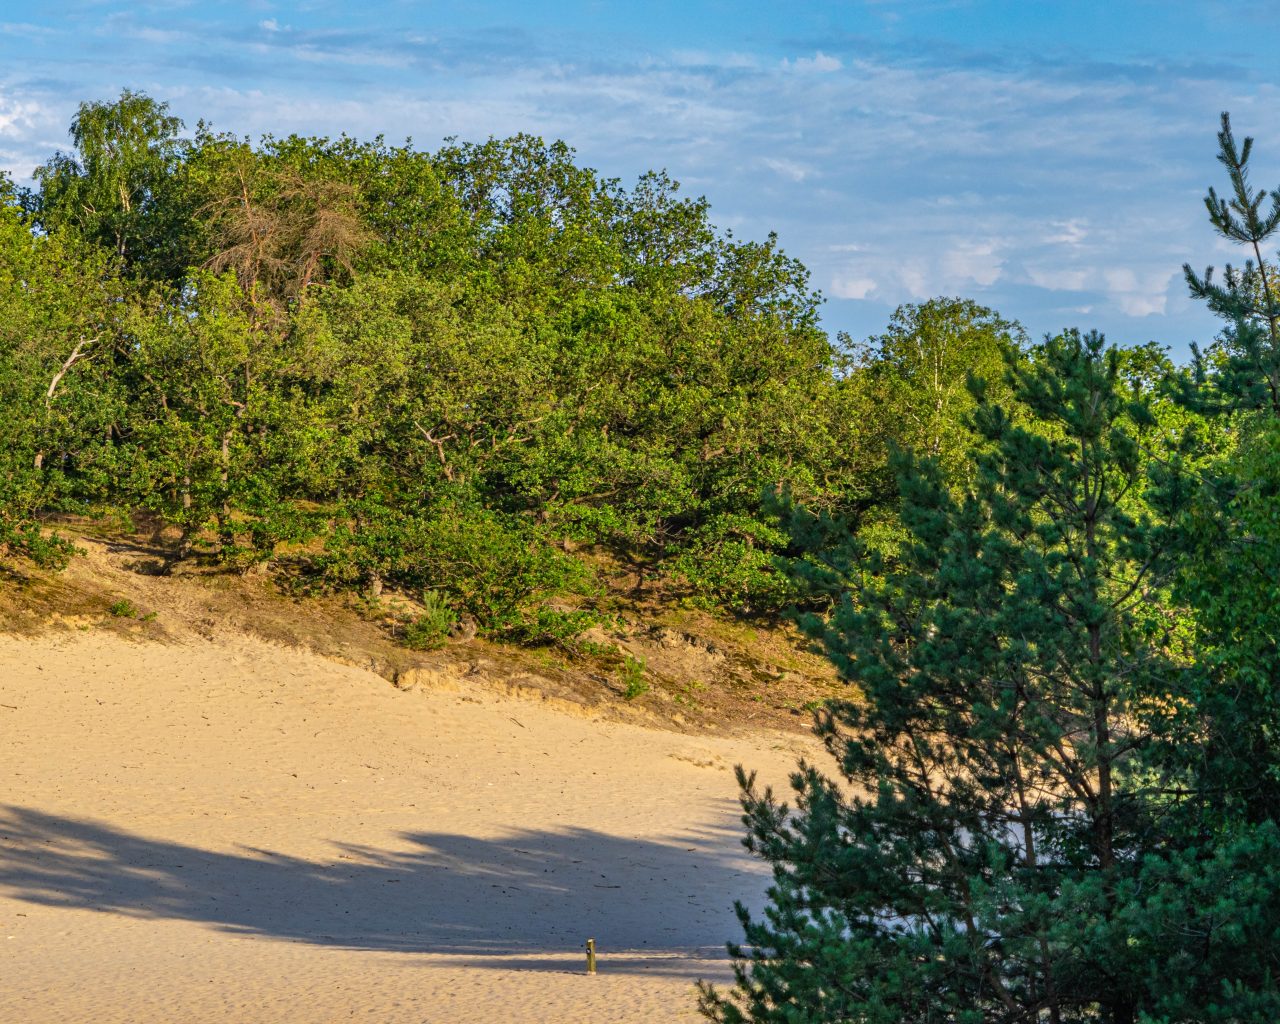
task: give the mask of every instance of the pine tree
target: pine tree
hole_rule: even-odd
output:
[[[1169,523],[1185,495],[1176,452],[1161,450],[1149,406],[1124,383],[1121,356],[1095,335],[1070,334],[1047,343],[1028,364],[1011,369],[1014,414],[986,400],[978,383],[974,423],[981,442],[974,487],[961,498],[950,495],[933,462],[902,461],[903,521],[910,536],[896,567],[814,627],[843,675],[863,696],[829,706],[818,730],[840,767],[835,779],[804,763],[793,778],[794,810],[742,775],[749,847],[771,864],[775,878],[763,919],[739,909],[747,944],[733,947],[737,984],[729,995],[703,987],[702,1010],[713,1021],[792,1024],[1032,1021],[1126,1024],[1149,1020],[1262,1020],[1259,1016],[1202,1015],[1229,982],[1268,1000],[1267,964],[1238,952],[1273,936],[1275,898],[1251,888],[1259,918],[1228,939],[1213,925],[1220,908],[1186,880],[1216,863],[1217,897],[1245,899],[1222,880],[1244,859],[1276,864],[1274,834],[1251,834],[1236,844],[1197,846],[1196,803],[1168,751],[1197,727],[1184,697],[1193,688],[1161,599],[1174,563]]]
[[[1263,248],[1280,228],[1280,190],[1255,190],[1248,177],[1254,139],[1247,137],[1237,145],[1228,113],[1222,113],[1217,160],[1226,168],[1232,196],[1226,200],[1211,186],[1204,200],[1212,227],[1222,237],[1245,247],[1249,254],[1242,268],[1225,266],[1222,285],[1214,282],[1214,267],[1207,268],[1203,276],[1197,275],[1188,263],[1183,268],[1192,296],[1205,301],[1211,310],[1225,319],[1229,325],[1210,353],[1214,365],[1214,387],[1220,408],[1267,409],[1280,416],[1280,277],[1280,268],[1264,255]],[[1206,375],[1206,361],[1197,350],[1195,354],[1202,386]]]
[[[1179,398],[1187,408],[1209,414],[1209,423],[1222,437],[1222,454],[1207,466],[1191,510],[1181,523],[1182,564],[1177,587],[1192,608],[1205,685],[1195,700],[1213,724],[1200,776],[1222,813],[1259,821],[1271,818],[1280,802],[1280,662],[1276,648],[1280,630],[1280,605],[1273,582],[1280,573],[1280,527],[1275,514],[1280,488],[1280,268],[1264,251],[1280,230],[1280,190],[1255,190],[1248,177],[1254,139],[1236,143],[1228,114],[1222,114],[1218,160],[1227,170],[1231,199],[1222,199],[1211,186],[1205,199],[1211,225],[1220,236],[1244,246],[1250,255],[1241,270],[1227,265],[1222,286],[1213,283],[1213,267],[1201,277],[1184,267],[1191,292],[1227,323],[1204,357],[1197,355],[1195,374],[1184,374]]]

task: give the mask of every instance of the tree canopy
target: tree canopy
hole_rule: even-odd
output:
[[[888,505],[887,444],[857,419],[887,395],[880,355],[855,363],[846,345],[824,334],[806,268],[780,250],[776,237],[745,242],[713,226],[708,205],[661,171],[643,175],[631,188],[580,165],[569,147],[525,135],[479,143],[448,141],[435,153],[346,137],[241,139],[200,123],[189,137],[164,103],[127,90],[116,102],[83,104],[71,127],[72,148],[36,170],[36,188],[6,202],[10,241],[51,280],[15,286],[27,320],[40,302],[51,304],[36,334],[15,327],[1,356],[22,417],[25,469],[6,476],[5,544],[32,555],[52,518],[69,511],[156,515],[182,532],[178,553],[241,569],[284,560],[324,587],[435,589],[500,635],[521,636],[557,592],[590,602],[592,568],[563,547],[583,543],[693,601],[736,613],[777,615],[798,596],[787,567],[799,553],[772,499],[781,492],[811,508],[861,515]],[[987,311],[956,306],[957,334],[1008,326]],[[952,431],[959,404],[934,424]],[[493,579],[462,580],[470,563]],[[40,394],[68,362],[47,402]]]

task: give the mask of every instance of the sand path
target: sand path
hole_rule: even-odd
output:
[[[538,703],[478,693],[400,692],[372,674],[239,636],[176,644],[136,643],[98,632],[0,639],[0,1020],[64,1024],[414,1022],[694,1021],[693,980],[728,978],[722,942],[739,935],[730,902],[758,903],[766,878],[740,847],[732,764],[743,761],[782,784],[803,741],[767,733],[748,740],[689,736],[576,717]],[[580,945],[591,935],[601,948],[601,974],[585,976]]]

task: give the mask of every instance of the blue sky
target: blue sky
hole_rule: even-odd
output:
[[[774,229],[828,297],[825,325],[861,338],[881,330],[896,305],[939,295],[969,296],[1023,322],[1034,336],[1066,326],[1097,327],[1120,342],[1160,341],[1181,356],[1191,340],[1210,341],[1216,322],[1186,297],[1179,268],[1240,258],[1212,237],[1200,200],[1207,185],[1220,182],[1214,136],[1219,111],[1230,109],[1239,132],[1258,136],[1255,179],[1280,185],[1280,89],[1268,43],[1280,29],[1280,5],[1250,2],[929,0],[793,4],[694,0],[626,4],[599,2],[228,2],[0,1],[0,166],[21,180],[65,140],[78,101],[113,98],[125,85],[163,99],[192,126],[200,117],[235,133],[384,135],[433,149],[444,136],[480,139],[525,131],[568,141],[588,165],[627,181],[648,168],[666,168],[689,192],[707,195],[718,225],[755,239]]]

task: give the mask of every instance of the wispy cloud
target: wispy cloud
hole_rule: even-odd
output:
[[[864,300],[878,292],[878,284],[874,278],[867,276],[857,276],[853,274],[836,273],[832,278],[829,291],[837,298],[852,300]]]
[[[779,158],[763,158],[761,162],[768,169],[792,182],[799,183],[814,175],[814,168],[794,160]]]
[[[47,38],[55,34],[56,30],[50,27],[27,22],[0,22],[0,36],[34,38],[32,39]]]
[[[234,18],[217,6],[129,5],[108,2],[0,35],[0,164],[23,176],[62,141],[77,100],[112,96],[126,84],[172,101],[178,115],[239,132],[411,136],[427,147],[446,135],[478,138],[524,131],[566,139],[605,174],[626,177],[660,166],[712,200],[715,220],[749,236],[775,229],[831,298],[826,322],[862,335],[877,330],[895,304],[941,294],[966,294],[1027,321],[1033,331],[1058,329],[1066,316],[1086,316],[1116,336],[1180,343],[1212,331],[1212,323],[1182,296],[1178,266],[1223,260],[1198,203],[1204,186],[1219,176],[1212,154],[1216,113],[1230,107],[1241,129],[1260,135],[1258,181],[1280,180],[1280,90],[1238,62],[1229,49],[1162,61],[1056,50],[1035,53],[952,40],[925,44],[899,27],[876,37],[878,20],[901,5],[881,4],[860,36],[828,30],[769,43],[707,33],[676,49],[604,35],[553,34],[518,22],[453,26],[413,16],[413,5],[387,4],[357,17],[335,4],[316,10],[248,5]],[[111,39],[108,59],[79,42],[96,32]]]
[[[793,60],[783,59],[782,67],[787,70],[791,70],[802,73],[828,73],[841,70],[845,65],[839,58],[831,56],[818,50],[812,57],[800,57]]]
[[[35,165],[51,155],[50,135],[66,131],[54,128],[55,119],[61,110],[30,95],[6,87],[0,82],[0,172],[20,182],[27,179]]]

